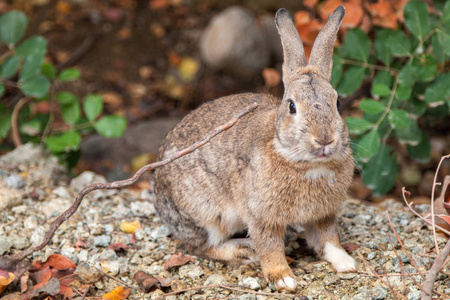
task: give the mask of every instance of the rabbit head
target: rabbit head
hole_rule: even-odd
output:
[[[284,95],[275,117],[275,125],[276,135],[274,143],[277,150],[282,156],[293,161],[314,161],[341,160],[347,158],[350,154],[348,130],[338,111],[338,106],[337,94],[330,84],[332,65],[332,59],[333,47],[340,24],[345,12],[344,6],[339,6],[333,13],[315,40],[308,64],[300,36],[291,19],[287,10],[281,9],[277,12],[275,20],[282,43],[284,56],[283,71]]]

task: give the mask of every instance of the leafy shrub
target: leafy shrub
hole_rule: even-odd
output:
[[[353,140],[352,146],[357,166],[362,172],[363,181],[372,191],[374,195],[379,196],[385,194],[394,186],[398,171],[397,159],[392,147],[386,142],[396,140],[401,144],[406,144],[408,155],[414,160],[424,163],[430,160],[431,148],[428,133],[420,127],[449,115],[450,103],[450,75],[444,69],[450,55],[450,0],[442,7],[435,7],[441,17],[428,13],[427,3],[419,0],[414,0],[407,3],[404,8],[405,25],[408,31],[381,29],[376,30],[373,42],[361,29],[356,28],[348,31],[343,44],[337,49],[333,58],[334,64],[332,82],[339,94],[345,97],[355,92],[363,83],[365,77],[371,76],[371,98],[363,99],[358,106],[363,113],[363,118],[347,117],[346,121]]]
[[[29,108],[21,111],[17,118],[19,133],[24,140],[45,144],[49,151],[64,159],[69,167],[74,165],[79,150],[82,133],[94,130],[104,136],[111,138],[121,136],[124,132],[126,125],[126,120],[119,116],[101,116],[103,108],[103,102],[101,96],[89,93],[82,102],[76,95],[66,91],[55,92],[61,83],[75,80],[80,77],[80,71],[74,68],[68,68],[58,72],[54,65],[44,60],[47,49],[47,41],[44,37],[37,35],[31,37],[21,42],[27,26],[28,20],[24,13],[20,11],[12,11],[1,15],[0,20],[0,43],[5,43],[9,50],[0,56],[0,98],[4,95],[7,87],[17,88],[17,93],[21,93],[25,96],[16,106],[16,110],[20,110],[19,103],[41,102],[47,101],[50,108],[50,115],[38,113],[32,113]],[[10,136],[14,107],[8,108],[0,103],[0,140]],[[60,111],[60,116],[66,124],[68,129],[58,132],[51,132],[55,111]]]

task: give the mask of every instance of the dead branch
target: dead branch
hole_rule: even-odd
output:
[[[11,117],[11,130],[12,138],[13,142],[16,147],[22,145],[22,141],[20,137],[18,126],[18,119],[19,113],[23,106],[24,106],[32,100],[32,98],[28,97],[24,97],[16,104],[13,110]]]
[[[431,294],[433,291],[434,284],[439,272],[445,261],[450,252],[450,239],[437,257],[428,273],[428,275],[423,287],[426,293],[422,296],[422,300],[431,300]]]
[[[181,157],[194,151],[209,142],[213,137],[235,125],[240,118],[256,108],[258,104],[254,103],[238,113],[228,122],[214,129],[206,134],[203,139],[184,149],[172,155],[164,160],[149,164],[143,167],[136,172],[133,177],[124,180],[107,183],[101,183],[93,184],[83,189],[77,196],[73,204],[64,212],[60,215],[50,224],[50,228],[46,234],[43,241],[40,244],[32,246],[18,253],[11,256],[11,259],[20,261],[29,255],[44,248],[51,240],[55,231],[59,228],[61,224],[73,215],[80,205],[84,197],[89,193],[95,190],[102,189],[113,189],[122,188],[133,184],[146,172],[165,165]]]

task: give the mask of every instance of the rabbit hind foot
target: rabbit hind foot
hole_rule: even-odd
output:
[[[212,246],[202,251],[202,254],[214,260],[221,261],[234,266],[256,262],[259,262],[259,259],[254,250],[251,243],[250,239],[246,238],[241,238],[237,239],[230,239],[216,246]]]

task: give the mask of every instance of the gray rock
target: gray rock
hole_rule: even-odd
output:
[[[353,279],[358,276],[356,273],[338,273],[338,277],[345,280],[349,280]]]
[[[30,246],[30,242],[26,237],[14,236],[16,237],[12,238],[12,244],[13,248],[21,250],[29,247]]]
[[[0,187],[0,211],[4,211],[8,208],[16,206],[22,204],[23,200],[21,193],[14,189],[9,189],[2,187]]]
[[[335,274],[329,274],[324,277],[323,281],[325,285],[330,285],[335,283],[339,281],[340,280],[339,276],[338,276]]]
[[[19,189],[23,188],[26,185],[22,176],[17,174],[13,174],[7,177],[6,184],[8,188]]]
[[[228,283],[227,279],[223,276],[218,274],[213,274],[206,279],[204,283],[205,286],[214,285],[223,285],[228,284]]]
[[[99,247],[108,247],[111,241],[111,236],[107,235],[102,235],[94,237],[94,246]]]
[[[251,294],[246,294],[239,296],[239,300],[253,300],[257,299],[256,296],[257,295]]]
[[[251,277],[246,277],[242,279],[242,284],[250,288],[250,289],[257,290],[261,289],[261,285],[259,281],[255,278]]]
[[[38,244],[42,242],[46,233],[46,229],[42,226],[37,226],[33,231],[31,235],[30,242],[34,245]]]
[[[372,299],[375,300],[379,300],[386,299],[388,295],[388,291],[383,287],[379,285],[376,285],[372,290],[371,295]]]
[[[413,291],[409,293],[408,294],[407,298],[409,299],[407,300],[419,300],[421,298],[422,292],[419,290],[415,291]]]
[[[0,256],[4,255],[4,254],[9,252],[13,244],[10,238],[5,236],[0,236]]]
[[[22,164],[29,164],[38,160],[42,159],[43,153],[44,153],[41,147],[38,145],[30,143],[25,144],[16,148],[12,151],[0,157],[0,167],[5,166],[17,165]]]
[[[212,19],[204,31],[200,39],[200,53],[202,58],[209,67],[220,70],[224,70],[241,77],[246,78],[250,78],[260,74],[262,70],[269,62],[269,52],[262,29],[258,25],[254,16],[251,11],[243,7],[237,6],[231,6],[212,18]]]
[[[377,256],[377,253],[375,252],[370,252],[367,257],[367,261],[368,259],[369,261],[373,259]]]
[[[75,178],[70,182],[70,187],[73,191],[78,192],[79,192],[86,187],[93,184],[98,183],[106,183],[107,181],[105,177],[94,173],[94,172],[89,171],[85,171]]]
[[[54,194],[62,198],[70,199],[72,198],[69,192],[65,187],[60,186],[56,188],[51,192]]]
[[[170,233],[169,229],[166,226],[162,225],[161,225],[150,233],[151,238],[154,240],[158,239],[159,238],[168,236]]]

